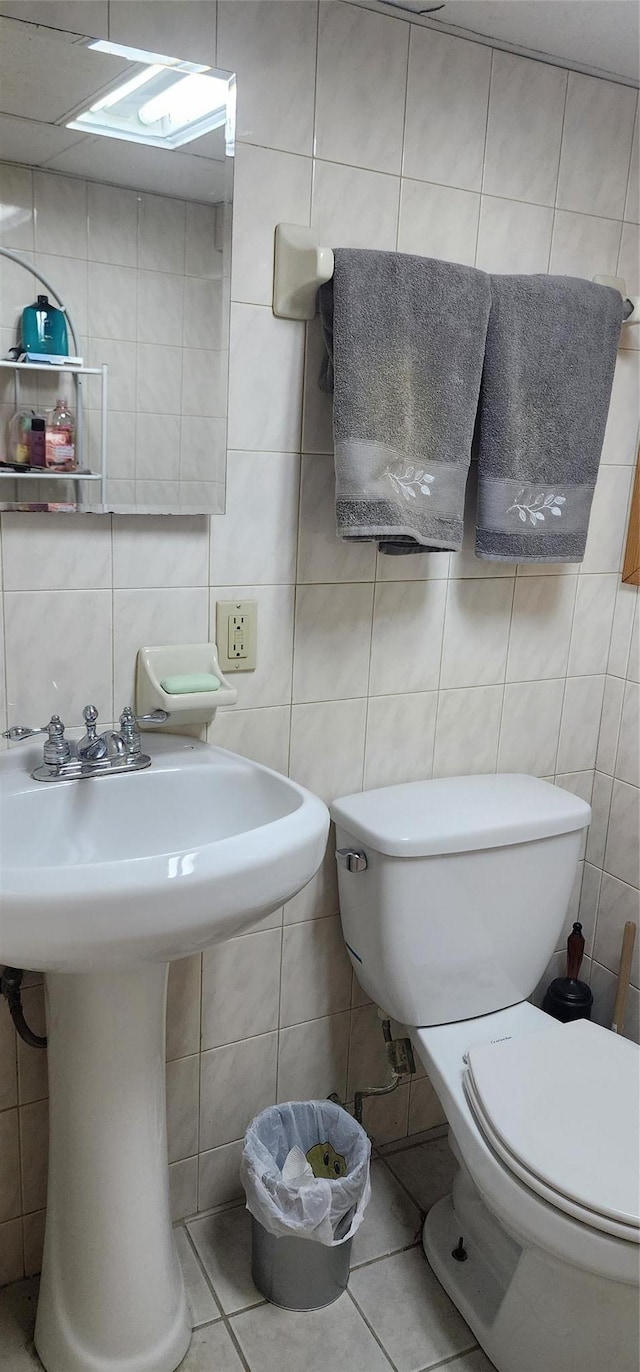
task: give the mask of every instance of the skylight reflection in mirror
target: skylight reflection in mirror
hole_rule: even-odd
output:
[[[67,128],[173,150],[224,126],[227,145],[233,144],[233,104],[234,82],[213,72],[210,67],[102,41],[88,43],[88,49],[123,57],[131,63],[131,74],[122,79],[122,74],[88,106],[84,105],[63,120]]]

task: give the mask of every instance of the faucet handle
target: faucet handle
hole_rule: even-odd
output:
[[[38,735],[49,733],[48,726],[36,727],[17,725],[13,725],[8,730],[1,732],[0,737],[11,742],[19,742],[24,741]]]
[[[71,755],[70,743],[65,738],[65,727],[58,715],[54,714],[46,728],[48,738],[44,745],[43,755],[45,764],[56,765],[68,761]]]
[[[141,753],[141,743],[139,729],[139,725],[164,723],[169,717],[169,713],[159,708],[148,714],[136,716],[134,711],[130,706],[126,706],[120,716],[120,732],[129,756],[135,756]]]
[[[86,705],[82,712],[84,721],[88,725],[95,725],[98,719],[98,715],[99,713],[95,705]]]
[[[120,717],[120,722],[121,728],[131,727],[132,723],[136,725],[155,724],[161,724],[166,722],[170,717],[170,713],[160,708],[156,709],[150,713],[140,715],[136,716],[134,712],[130,706],[126,706],[123,711]]]
[[[123,710],[120,716],[120,733],[125,745],[126,751],[130,756],[134,755],[140,751],[140,738],[135,714],[130,706],[126,706]]]

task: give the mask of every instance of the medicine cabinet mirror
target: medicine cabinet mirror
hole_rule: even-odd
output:
[[[0,7],[0,509],[72,513],[93,512],[196,514],[224,512],[235,96],[235,76],[180,53],[158,53],[131,46],[125,33],[93,37],[3,15]],[[57,16],[72,7],[52,7]]]

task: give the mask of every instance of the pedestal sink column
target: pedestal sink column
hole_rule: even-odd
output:
[[[167,965],[148,964],[135,970],[86,974],[50,974],[45,977],[49,1047],[50,1148],[45,1248],[35,1336],[36,1348],[47,1372],[173,1372],[185,1354],[190,1338],[190,1322],[170,1224],[165,1103],[165,1020]]]

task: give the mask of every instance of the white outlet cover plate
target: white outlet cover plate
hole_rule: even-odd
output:
[[[224,673],[234,673],[255,670],[257,649],[257,600],[247,600],[245,601],[218,601],[216,607],[216,634],[220,667]],[[230,624],[236,616],[244,620],[244,657],[232,657],[229,652],[230,636]]]

